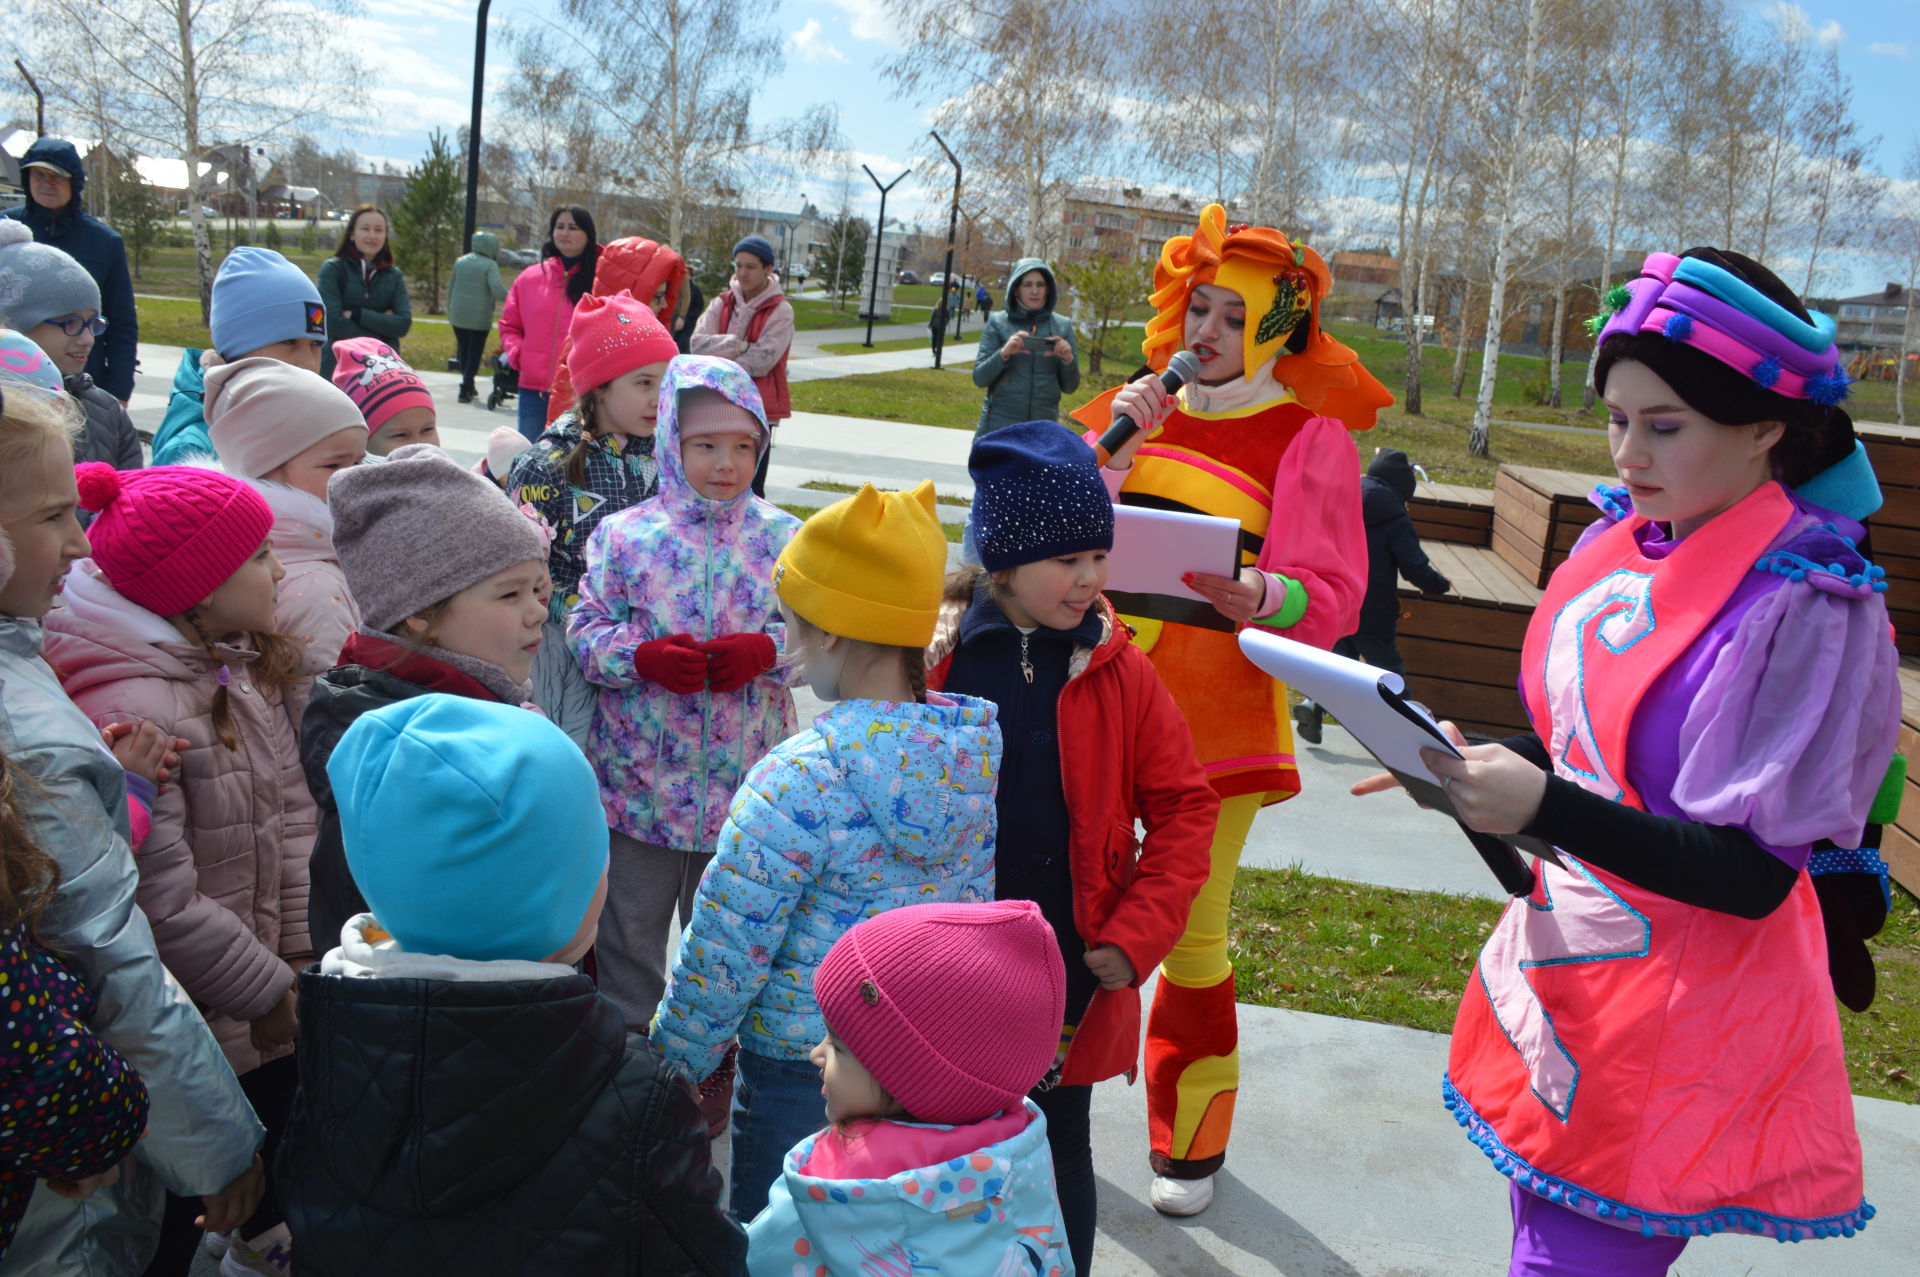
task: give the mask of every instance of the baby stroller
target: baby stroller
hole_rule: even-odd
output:
[[[497,352],[489,357],[492,370],[492,386],[485,405],[491,411],[507,400],[515,398],[519,391],[519,380],[517,372],[506,363],[502,354]]]

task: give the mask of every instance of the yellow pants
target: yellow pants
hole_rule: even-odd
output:
[[[1147,1090],[1151,1159],[1156,1173],[1177,1178],[1202,1178],[1215,1172],[1224,1160],[1239,1077],[1233,973],[1227,943],[1232,892],[1240,856],[1264,795],[1252,794],[1223,800],[1211,850],[1210,875],[1191,908],[1186,932],[1164,961],[1149,1017],[1146,1052]]]

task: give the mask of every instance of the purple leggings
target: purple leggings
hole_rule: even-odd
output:
[[[1510,1184],[1514,1232],[1509,1277],[1663,1277],[1686,1245],[1687,1237],[1645,1237],[1636,1229],[1621,1228],[1568,1209]]]

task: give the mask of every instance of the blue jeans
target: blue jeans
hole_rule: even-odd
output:
[[[826,1125],[820,1072],[807,1060],[782,1060],[758,1054],[743,1044],[737,1058],[737,1076],[730,1126],[730,1210],[745,1225],[766,1206],[770,1189],[782,1174],[785,1157],[794,1146]]]
[[[546,420],[549,404],[549,392],[529,390],[523,387],[517,394],[518,430],[530,442],[537,442],[546,427]]]

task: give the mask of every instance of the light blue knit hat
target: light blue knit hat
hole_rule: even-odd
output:
[[[576,935],[608,863],[609,834],[592,766],[564,732],[540,715],[522,707],[431,693],[363,714],[344,734],[327,763],[348,864],[377,921],[407,951],[475,960],[541,960],[559,951]]]
[[[234,248],[223,261],[212,287],[210,329],[214,347],[223,357],[230,359],[281,341],[326,338],[325,313],[316,284],[288,259],[272,250],[243,246]]]

